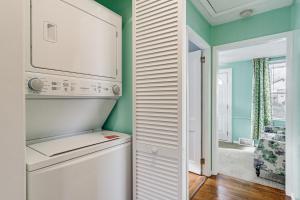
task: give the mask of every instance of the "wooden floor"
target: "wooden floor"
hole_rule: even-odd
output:
[[[193,197],[195,194],[203,184],[206,181],[206,177],[204,176],[200,176],[196,174],[189,172],[189,197]]]
[[[203,186],[199,190],[194,196],[191,200],[290,200],[290,198],[285,195],[284,191],[261,185],[240,180],[231,178],[223,175],[219,175],[217,176],[213,176],[207,179]]]

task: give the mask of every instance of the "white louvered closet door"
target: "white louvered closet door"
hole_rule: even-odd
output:
[[[185,200],[187,191],[186,180],[186,140],[185,113],[185,99],[186,93],[184,81],[185,79],[185,51],[185,0],[133,0],[133,64],[134,116],[133,163],[134,168],[133,185],[134,190],[133,193],[135,200]]]

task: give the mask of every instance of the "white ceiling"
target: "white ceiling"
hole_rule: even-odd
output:
[[[257,45],[242,48],[238,48],[230,50],[222,51],[219,54],[219,63],[220,65],[228,63],[250,60],[254,58],[265,57],[273,57],[286,56],[287,54],[287,43],[286,39],[280,39],[268,43]]]
[[[236,20],[241,19],[240,14],[243,10],[249,9],[253,9],[254,11],[253,15],[288,6],[292,4],[294,0],[191,0],[196,7],[203,15],[212,25],[216,25],[225,23]]]

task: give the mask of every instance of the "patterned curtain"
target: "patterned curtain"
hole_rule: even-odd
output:
[[[251,121],[251,126],[252,138],[256,140],[260,138],[260,134],[264,131],[264,127],[271,125],[272,120],[271,111],[271,101],[270,76],[269,67],[267,63],[267,58],[259,58],[253,60],[254,73],[253,78],[253,93]]]

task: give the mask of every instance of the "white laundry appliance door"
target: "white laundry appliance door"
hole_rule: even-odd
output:
[[[117,49],[119,48],[117,42],[117,28],[113,25],[97,16],[79,8],[65,1],[59,0],[31,0],[31,24],[32,28],[31,33],[32,57],[31,60],[33,67],[63,72],[68,72],[86,75],[91,75],[101,77],[116,78],[117,71]]]
[[[122,145],[111,148],[71,160],[35,171],[27,173],[27,200],[132,200],[132,195],[131,148],[130,142]]]

